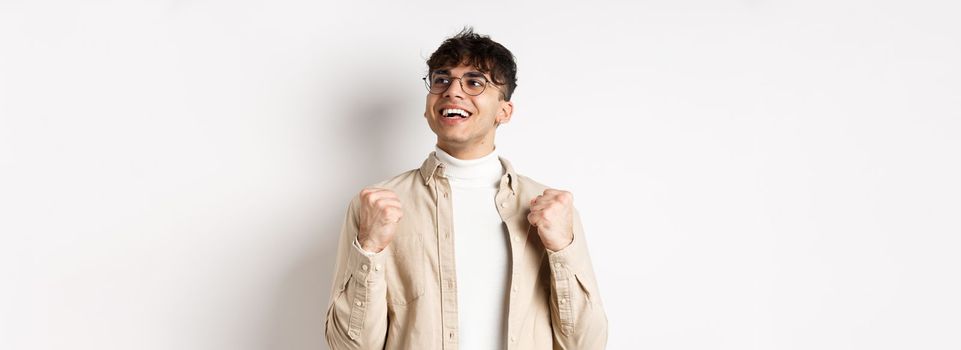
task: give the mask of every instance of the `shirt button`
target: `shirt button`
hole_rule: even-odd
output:
[[[376,264],[374,268],[375,270],[376,271],[380,271],[382,269],[382,265],[381,264],[377,264],[377,266]]]
[[[366,271],[367,269],[368,271],[368,265],[364,264],[363,266],[362,264],[362,269]]]
[[[560,303],[561,305],[565,304],[566,299],[560,299],[559,301],[559,305]]]
[[[520,239],[519,236],[515,235],[514,237],[513,235],[513,239],[515,242],[519,242]]]
[[[506,202],[502,202],[501,205],[501,207],[507,207],[508,205],[508,203]]]
[[[446,198],[448,197],[448,193],[447,192],[443,192],[443,197]]]
[[[356,339],[357,337],[357,332],[355,331],[350,331],[348,334],[351,339]]]
[[[510,341],[513,342],[515,341],[515,338],[514,337],[510,337]]]
[[[517,287],[513,287],[512,290],[512,291],[516,293],[518,290],[518,288]]]
[[[361,306],[362,304],[362,302],[358,300],[356,302],[355,300],[355,305],[357,306]]]

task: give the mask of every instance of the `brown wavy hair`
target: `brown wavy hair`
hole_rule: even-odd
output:
[[[501,90],[501,96],[504,100],[509,101],[516,86],[516,66],[515,59],[512,53],[502,45],[492,40],[487,36],[474,33],[473,28],[467,25],[459,33],[445,40],[427,60],[428,70],[428,75],[435,70],[447,67],[453,67],[463,64],[473,66],[482,72],[490,75],[493,83],[503,86]]]

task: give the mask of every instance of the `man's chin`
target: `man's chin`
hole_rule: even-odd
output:
[[[438,144],[452,145],[453,146],[465,145],[469,143],[470,139],[467,135],[452,135],[441,133],[438,136]]]

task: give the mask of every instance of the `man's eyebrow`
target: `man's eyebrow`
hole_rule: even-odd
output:
[[[486,76],[483,72],[477,71],[471,71],[464,73],[464,76],[477,77],[486,77]],[[446,75],[451,75],[450,70],[448,69],[438,69],[431,72],[432,75],[439,75],[437,74]]]

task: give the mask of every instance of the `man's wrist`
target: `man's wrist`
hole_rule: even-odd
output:
[[[544,247],[550,251],[556,252],[564,249],[570,246],[573,242],[574,237],[573,232],[568,232],[567,237],[559,237],[560,239],[543,240]]]
[[[572,244],[573,242],[573,237],[566,242],[554,244],[545,244],[545,248],[554,252],[562,250],[566,248]]]
[[[358,238],[358,244],[360,245],[361,249],[367,252],[374,253],[378,253],[382,251],[385,247],[383,247],[368,239],[364,239]]]

